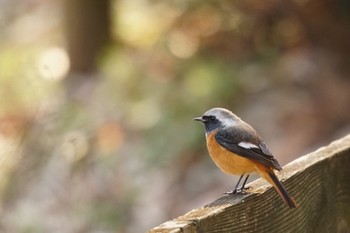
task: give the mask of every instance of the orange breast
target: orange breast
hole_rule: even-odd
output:
[[[212,159],[219,168],[224,172],[228,174],[232,174],[236,175],[247,174],[257,171],[257,169],[254,162],[246,158],[231,152],[223,147],[219,144],[217,142],[214,136],[215,136],[216,131],[213,131],[211,134],[207,135],[207,145],[209,153]]]

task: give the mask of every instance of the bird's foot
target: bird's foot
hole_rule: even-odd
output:
[[[231,190],[229,191],[224,193],[224,194],[229,195],[233,195],[237,194],[237,190]]]
[[[252,188],[248,186],[249,187],[245,187],[237,188],[237,189],[226,192],[224,194],[230,195],[241,194],[246,194],[248,189]]]

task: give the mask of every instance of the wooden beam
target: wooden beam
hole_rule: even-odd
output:
[[[298,207],[294,209],[289,209],[269,184],[260,179],[249,184],[252,188],[249,194],[230,196],[224,196],[201,208],[193,210],[188,213],[173,220],[164,223],[148,231],[152,233],[180,233],[245,232],[322,232],[350,232],[350,134],[336,141],[309,154],[299,158],[284,167],[283,171],[277,174],[283,182],[287,190],[296,200]]]

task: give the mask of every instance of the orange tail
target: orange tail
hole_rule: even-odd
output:
[[[280,196],[287,205],[291,208],[295,208],[296,206],[296,204],[294,200],[287,192],[282,184],[272,170],[273,169],[268,168],[264,166],[264,169],[260,169],[260,165],[259,168],[259,173],[271,184],[272,184],[275,189]]]

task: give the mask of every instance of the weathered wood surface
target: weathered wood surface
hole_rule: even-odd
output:
[[[173,220],[164,223],[150,230],[149,233],[176,233],[181,232],[185,233],[240,232],[280,232],[284,233],[291,232],[345,233],[350,232],[350,133],[349,135],[298,159],[285,166],[283,172],[277,173],[288,191],[295,199],[298,205],[296,209],[288,208],[271,186],[260,179],[248,185],[252,187],[250,194],[231,196],[224,196],[202,208],[193,210],[188,213]]]

